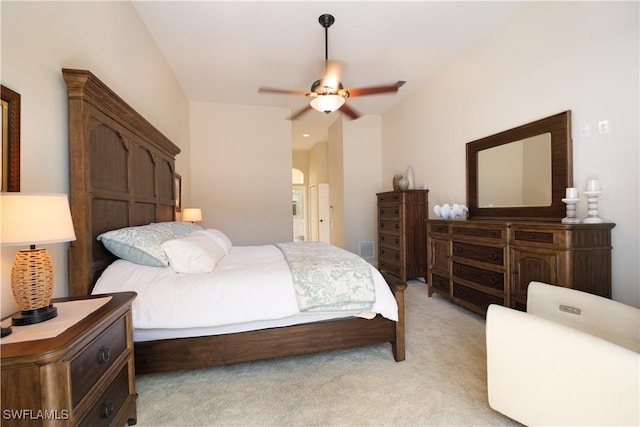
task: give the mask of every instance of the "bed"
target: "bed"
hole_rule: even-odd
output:
[[[94,75],[88,70],[63,69],[62,73],[68,89],[70,177],[70,204],[77,240],[71,244],[69,252],[69,293],[73,296],[90,295],[103,272],[118,260],[96,237],[106,232],[157,223],[172,223],[175,219],[175,158],[180,150]],[[195,337],[191,332],[182,337],[179,327],[172,336],[134,331],[134,348],[137,374],[185,369],[266,359],[389,342],[395,361],[404,361],[404,291],[407,285],[393,276],[383,275],[384,282],[389,288],[397,306],[397,322],[379,314],[371,319],[348,315],[330,319],[317,318],[298,324],[279,323],[268,325],[257,323],[249,327],[214,331],[201,330]]]

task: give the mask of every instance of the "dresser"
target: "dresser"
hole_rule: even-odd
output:
[[[136,402],[131,315],[131,303],[136,295],[133,291],[109,295],[111,299],[55,337],[11,343],[1,343],[2,426],[119,426],[136,424]],[[54,299],[54,304],[81,300],[85,302],[96,297]],[[59,317],[63,312],[59,307]]]
[[[378,268],[381,272],[394,275],[404,282],[416,278],[427,278],[426,233],[424,224],[428,216],[428,190],[409,190],[377,193],[378,222]]]
[[[616,225],[611,223],[593,224],[567,224],[547,222],[475,220],[457,221],[427,220],[427,247],[429,268],[428,279],[428,293],[430,297],[435,293],[445,296],[455,303],[484,315],[490,304],[498,304],[522,310],[526,309],[527,286],[533,280],[575,289],[610,298],[611,294],[611,229]]]

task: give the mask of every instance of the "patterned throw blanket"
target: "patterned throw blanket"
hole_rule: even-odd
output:
[[[293,278],[294,286],[300,311],[324,311],[371,310],[375,301],[375,290],[371,267],[365,260],[350,252],[322,242],[296,242],[275,244],[283,253],[289,264]]]

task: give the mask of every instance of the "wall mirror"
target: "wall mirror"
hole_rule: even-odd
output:
[[[466,144],[467,178],[467,199],[470,219],[512,219],[554,221],[562,219],[567,211],[562,199],[567,187],[572,187],[572,150],[570,110],[477,140]]]
[[[2,192],[16,192],[20,191],[20,95],[12,90],[2,85],[1,90],[2,124]]]

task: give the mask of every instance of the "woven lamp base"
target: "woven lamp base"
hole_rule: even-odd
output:
[[[53,291],[53,266],[47,249],[31,249],[29,250],[22,250],[17,253],[12,267],[11,278],[12,291],[21,312],[12,317],[12,325],[27,325],[41,322],[57,316],[57,309],[50,304]]]

